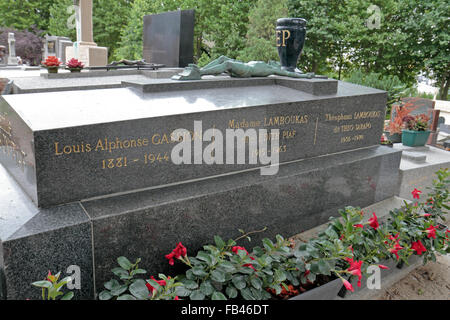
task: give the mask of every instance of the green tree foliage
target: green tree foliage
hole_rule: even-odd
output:
[[[200,45],[212,58],[216,58],[221,55],[225,55],[235,59],[245,47],[245,39],[247,32],[249,9],[257,2],[253,0],[215,0],[209,1],[203,0],[201,1],[196,1],[196,14],[198,12],[196,30],[197,41],[196,54],[198,58],[200,54]]]
[[[227,55],[231,57],[237,57],[239,52],[245,47],[245,36],[247,32],[248,16],[248,12],[254,1],[234,0],[174,0],[168,1],[134,0],[129,13],[126,26],[122,29],[121,34],[120,46],[115,53],[115,58],[142,59],[143,19],[144,15],[153,14],[181,9],[182,10],[195,9],[194,54],[197,62],[203,57],[203,61],[210,60],[210,57],[217,57],[221,55]]]
[[[74,15],[74,11],[71,9],[73,5],[73,0],[54,0],[50,8],[50,19],[48,31],[48,35],[60,36],[64,36],[69,37],[72,41],[76,41],[76,31],[75,27],[69,28],[70,23],[74,27],[75,23],[74,17],[71,18],[69,25],[68,24],[69,18]]]
[[[305,69],[305,71],[319,73],[328,73],[336,69],[336,64],[344,65],[345,53],[349,50],[346,36],[348,21],[346,15],[347,9],[343,3],[347,1],[313,0],[288,0],[288,5],[290,16],[305,18],[307,21],[307,32],[306,41],[303,54],[300,60],[300,69]]]
[[[413,34],[417,36],[416,51],[416,55],[422,69],[431,77],[436,80],[439,88],[439,99],[444,100],[448,100],[448,93],[450,82],[450,36],[449,27],[450,7],[448,2],[440,0],[420,1],[411,1],[410,7],[414,7],[414,15],[409,19],[406,27],[408,35]]]
[[[17,30],[30,30],[33,26],[39,30],[47,30],[48,28],[50,13],[50,6],[53,1],[51,0],[41,0],[37,1],[33,0],[2,0],[0,3],[0,27],[6,27],[13,28]]]
[[[288,15],[287,4],[287,0],[258,0],[257,4],[249,11],[249,22],[245,46],[238,58],[243,61],[260,61],[278,60],[278,53],[275,45],[276,41],[275,29],[277,19],[289,16]]]

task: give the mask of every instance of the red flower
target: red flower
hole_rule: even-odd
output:
[[[425,246],[422,244],[420,240],[416,241],[418,242],[412,242],[411,249],[413,249],[419,256],[423,254],[422,253],[427,251]]]
[[[245,251],[247,255],[248,255],[248,254],[247,250],[243,247],[237,246],[235,246],[232,248],[232,252],[236,254],[238,254],[238,251],[241,250]]]
[[[389,269],[389,267],[383,265],[379,265],[377,266],[381,269]]]
[[[398,242],[397,242],[393,248],[389,249],[389,253],[390,252],[396,255],[397,260],[399,260],[398,250],[399,251],[403,249],[404,248],[400,246]]]
[[[173,266],[174,264],[174,258],[175,254],[173,252],[169,254],[164,257],[169,260],[169,264]]]
[[[379,226],[378,220],[376,215],[377,214],[373,213],[373,217],[369,219],[369,223],[370,223],[369,225],[376,230]]]
[[[344,279],[343,280],[342,278],[343,284],[347,290],[349,290],[353,292],[354,292],[353,286],[352,286],[350,282]]]
[[[43,62],[42,63],[43,65],[49,67],[60,66],[61,64],[61,63],[56,56],[50,56]]]
[[[423,193],[419,190],[418,190],[415,188],[412,192],[413,198],[416,199],[420,199],[420,193]]]
[[[178,296],[177,296],[173,299],[176,300],[180,300]]]
[[[152,276],[151,275],[151,279],[158,283],[160,286],[164,286],[166,285],[166,281],[164,280],[157,280]],[[156,292],[156,289],[152,286],[151,285],[151,284],[147,282],[146,285],[149,290],[151,293],[152,294],[153,294],[155,290]]]
[[[429,217],[433,215],[430,214],[424,214],[423,217]]]
[[[232,248],[232,252],[236,254],[241,250],[245,252],[247,256],[248,255],[250,255],[244,247],[236,246],[235,246]],[[256,271],[256,270],[252,264],[245,264],[242,266],[247,267],[248,267]],[[251,261],[256,259],[250,256]]]
[[[187,249],[183,246],[181,242],[180,242],[174,250],[169,254],[164,257],[169,260],[169,264],[172,265],[174,265],[174,259],[179,259],[182,257],[186,257],[187,255]]]
[[[84,68],[84,66],[82,62],[74,58],[73,58],[69,60],[66,65],[67,65],[68,68]]]
[[[352,227],[358,228],[362,228],[365,227],[361,224],[357,224]]]
[[[179,259],[182,255],[182,257],[186,257],[187,253],[187,249],[183,246],[181,242],[177,244],[177,246],[173,251],[174,255],[175,253],[175,258]]]
[[[426,233],[428,234],[428,238],[431,238],[436,239],[436,231],[435,227],[431,225],[430,227],[426,229]]]
[[[350,267],[347,270],[350,274],[358,276],[358,287],[361,287],[361,277],[362,279],[361,267],[363,263],[363,261],[354,261],[353,259],[347,258],[345,259],[350,263]]]

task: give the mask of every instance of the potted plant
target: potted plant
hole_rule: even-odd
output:
[[[48,56],[46,60],[43,62],[42,63],[42,67],[46,68],[48,71],[48,73],[58,73],[59,66],[62,64],[56,56]]]
[[[394,143],[399,143],[403,140],[401,140],[403,125],[403,118],[409,115],[413,111],[419,107],[414,105],[413,101],[407,102],[409,103],[400,102],[400,105],[394,105],[392,114],[394,117],[389,123],[389,125],[385,128],[385,132],[387,136],[388,140],[392,141]]]
[[[84,64],[80,61],[74,58],[72,58],[72,59],[68,61],[66,65],[66,69],[73,73],[79,73],[84,68]]]
[[[424,114],[419,114],[421,115],[411,116],[409,115],[404,117],[403,121],[405,129],[402,130],[402,141],[403,145],[413,147],[424,146],[426,143],[431,132],[428,129],[429,117]]]

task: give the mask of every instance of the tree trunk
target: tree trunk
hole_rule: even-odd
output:
[[[317,73],[318,67],[318,63],[315,61],[313,61],[312,64],[312,68],[311,72],[316,73]]]
[[[440,87],[439,94],[439,99],[442,100],[446,101],[448,99],[448,95],[450,80],[450,76],[445,77],[447,78],[444,77]]]

